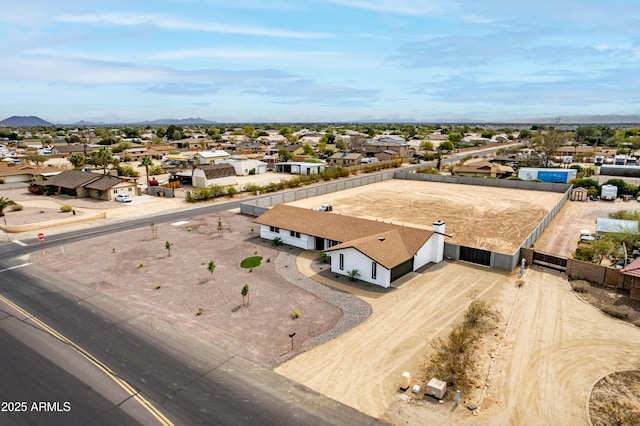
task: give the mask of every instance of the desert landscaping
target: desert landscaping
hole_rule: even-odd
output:
[[[151,226],[61,247],[49,245],[46,257],[34,252],[30,260],[36,265],[57,271],[136,309],[180,327],[192,335],[215,342],[235,354],[255,362],[363,412],[397,425],[404,424],[587,424],[590,389],[610,372],[636,369],[640,360],[640,328],[607,316],[575,294],[564,275],[528,268],[524,276],[457,261],[446,261],[412,274],[397,287],[384,290],[330,275],[316,253],[275,245],[258,237],[258,228],[250,217],[229,210],[218,215],[192,217],[183,222],[159,225],[154,239]],[[542,193],[547,199],[523,190],[502,195],[502,190],[481,187],[428,185],[430,189],[405,187],[412,197],[393,191],[393,181],[374,185],[377,198],[359,188],[360,193],[339,193],[305,201],[307,208],[330,201],[336,213],[364,215],[368,217],[426,226],[436,219],[444,219],[456,243],[473,241],[488,245],[488,225],[498,209],[511,212],[492,228],[503,243],[521,236],[516,229],[518,223],[533,223],[546,214],[545,203],[554,204],[560,194]],[[423,385],[430,379],[421,372],[436,338],[444,335],[476,297],[487,301],[502,314],[499,326],[488,339],[483,340],[475,387],[461,398],[461,406],[454,410],[452,391],[441,405],[431,398],[398,391],[403,371],[411,372],[412,383]],[[592,212],[628,203],[568,202],[536,244],[537,249],[553,248],[554,238],[569,226],[585,226]],[[155,201],[144,206],[110,206],[114,211],[133,213],[157,205]],[[249,269],[239,266],[243,258],[262,256],[260,265]],[[461,199],[473,205],[462,215],[444,213],[462,211]],[[60,215],[53,206],[45,214],[31,209],[32,215]],[[247,304],[240,293],[245,284],[249,284],[249,299]],[[476,228],[487,233],[477,240],[472,240]],[[81,207],[79,213],[93,214],[91,207]],[[15,219],[22,212],[9,212],[7,217]],[[293,351],[289,333],[296,331]],[[215,261],[213,273],[207,269],[209,261]],[[476,403],[478,409],[471,411],[465,406]],[[525,221],[521,209],[532,214]],[[468,222],[471,211],[478,221]]]

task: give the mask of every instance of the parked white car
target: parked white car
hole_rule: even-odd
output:
[[[126,194],[119,194],[115,196],[115,201],[126,203],[126,202],[130,202],[132,201],[132,197],[130,195]]]

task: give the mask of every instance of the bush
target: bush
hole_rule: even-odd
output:
[[[227,195],[230,197],[234,197],[237,193],[237,189],[234,187],[228,187],[227,191]]]
[[[601,310],[605,313],[615,318],[623,320],[627,318],[628,314],[614,307],[605,307]]]
[[[279,246],[282,245],[282,238],[278,237],[276,237],[272,240],[272,244],[275,246]]]
[[[296,310],[293,311],[291,315],[293,319],[295,319],[299,318],[300,314],[300,311],[296,309]]]
[[[584,285],[580,284],[578,284],[572,286],[572,290],[577,293],[588,293],[588,287]]]
[[[24,207],[24,206],[20,204],[16,204],[9,207],[10,212],[11,211],[22,211]]]
[[[61,212],[71,212],[73,209],[73,207],[69,205],[61,205],[60,208]]]

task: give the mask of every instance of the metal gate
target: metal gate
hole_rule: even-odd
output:
[[[460,246],[459,259],[460,260],[466,261],[486,266],[490,266],[491,260],[491,251],[484,250],[470,247]]]
[[[533,256],[533,265],[555,270],[561,272],[566,272],[567,260],[566,258],[552,255],[545,253],[534,251]]]

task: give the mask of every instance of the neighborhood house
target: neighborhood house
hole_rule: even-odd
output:
[[[433,230],[428,230],[347,216],[333,213],[301,208],[281,204],[273,207],[253,221],[261,225],[260,236],[266,239],[273,240],[278,237],[283,243],[304,249],[323,251],[331,255],[331,272],[347,276],[354,275],[359,279],[386,288],[395,280],[430,263],[437,263],[443,260],[445,223],[440,221],[433,224]]]

